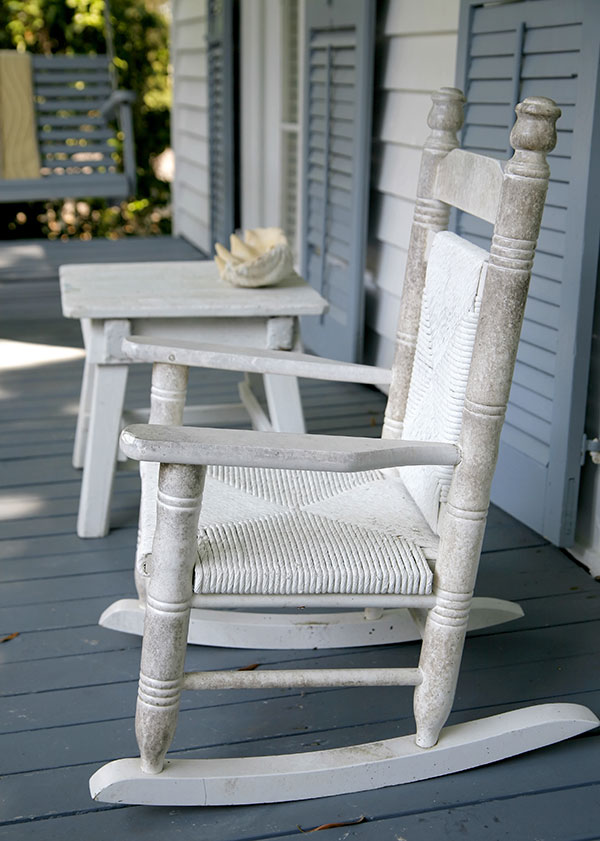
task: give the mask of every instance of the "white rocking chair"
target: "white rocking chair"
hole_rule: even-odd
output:
[[[404,368],[394,368],[385,440],[140,425],[125,429],[121,441],[129,457],[160,464],[156,528],[151,558],[136,723],[141,758],[117,760],[101,768],[90,780],[92,796],[104,801],[166,805],[235,804],[309,798],[387,786],[445,774],[491,762],[567,738],[599,725],[598,719],[585,707],[571,704],[547,704],[442,729],[451,710],[462,655],[496,459],[549,175],[545,154],[555,146],[558,109],[548,98],[529,98],[517,106],[517,121],[510,137],[515,153],[503,171],[498,162],[459,150],[445,154],[443,133],[432,125],[441,147],[429,201],[418,206],[413,231],[412,266],[418,240],[423,262],[428,231],[421,218],[424,206],[430,219],[451,203],[496,222],[490,254],[444,231],[432,242],[410,386],[404,391]],[[416,735],[339,749],[279,756],[205,760],[165,760],[176,726],[181,690],[206,689],[341,686],[413,686]],[[416,668],[183,672],[191,605],[347,605],[374,607],[408,606],[424,638]],[[455,110],[461,94],[448,88],[436,95],[437,113]]]
[[[134,362],[154,362],[150,424],[182,425],[189,366],[209,367],[271,375],[283,375],[374,384],[388,384],[394,380],[386,413],[384,437],[400,438],[420,317],[429,239],[437,232],[446,229],[450,212],[448,191],[455,185],[462,191],[457,197],[458,203],[471,195],[474,178],[485,178],[477,195],[478,211],[485,218],[493,221],[502,178],[500,162],[480,157],[477,177],[469,172],[472,155],[448,155],[458,146],[457,131],[462,127],[464,98],[458,90],[444,89],[435,99],[428,121],[432,133],[424,145],[419,182],[417,206],[402,297],[394,371],[371,366],[353,365],[292,352],[240,349],[233,351],[231,347],[133,336],[123,342],[123,350]],[[262,613],[211,609],[212,600],[192,608],[187,641],[191,643],[240,648],[298,649],[333,648],[394,643],[420,639],[420,632],[411,613],[405,607],[369,607],[360,599],[343,611],[313,614],[292,612]],[[135,570],[138,599],[120,599],[109,606],[100,617],[100,625],[115,630],[142,635],[148,578],[147,560],[151,555],[156,519],[157,464],[142,464],[142,498]],[[482,628],[519,618],[523,613],[519,605],[504,600],[478,597],[471,606],[468,629]],[[254,496],[258,491],[245,488]],[[229,504],[229,499],[214,504]]]

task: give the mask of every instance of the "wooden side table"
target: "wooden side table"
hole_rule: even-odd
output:
[[[128,370],[131,362],[120,349],[123,338],[130,335],[143,335],[286,350],[297,349],[299,341],[298,318],[302,315],[322,315],[328,303],[296,274],[274,287],[243,289],[229,286],[222,282],[212,261],[66,265],[59,268],[63,316],[80,319],[86,352],[73,457],[74,467],[84,467],[76,533],[81,537],[102,537],[108,532],[110,506]],[[303,432],[304,423],[297,382],[293,376],[264,375],[265,389],[272,427],[277,431]],[[240,405],[199,408],[193,418],[208,424],[228,419],[233,422],[239,417]]]

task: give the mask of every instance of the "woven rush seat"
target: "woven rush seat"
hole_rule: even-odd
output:
[[[432,586],[431,562],[435,559],[438,539],[417,508],[401,479],[376,470],[354,474],[225,467],[213,467],[208,469],[199,524],[198,557],[194,579],[194,593],[259,594],[430,594]]]

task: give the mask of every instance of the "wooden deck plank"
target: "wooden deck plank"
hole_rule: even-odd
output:
[[[133,681],[139,667],[140,641],[134,636],[106,637],[102,632],[102,639],[83,654],[60,654],[62,647],[60,642],[47,650],[43,658],[24,658],[12,663],[4,663],[2,669],[3,683],[0,687],[0,696],[6,697],[129,681]],[[551,651],[557,658],[567,658],[576,650],[579,654],[593,655],[596,651],[600,626],[600,619],[555,627],[511,631],[507,628],[505,635],[478,634],[469,636],[465,669],[479,668],[492,662],[505,663],[509,656],[515,662],[528,662],[541,651],[543,660]],[[257,655],[238,649],[222,649],[212,656],[218,656],[218,667],[233,669],[246,665],[252,656],[257,656],[263,666],[274,663],[293,663],[306,657],[305,652],[286,652],[285,659],[279,651],[262,651]],[[191,648],[188,668],[205,669],[209,660],[201,648]],[[90,636],[99,636],[98,629],[91,625],[86,629],[78,629],[89,640]],[[40,654],[39,648],[30,649],[29,654]],[[62,632],[56,631],[47,634],[56,636]],[[518,645],[519,640],[525,640],[527,645]]]
[[[479,672],[475,679],[488,685],[490,669],[496,671],[509,692],[523,683],[534,685],[540,699],[549,691],[556,694],[589,691],[589,668],[596,668],[595,686],[600,690],[598,658],[590,637],[598,630],[599,622],[591,622],[583,629],[578,625],[565,630],[559,648],[547,647],[542,653],[532,652],[532,645],[541,647],[557,637],[546,629],[495,639],[474,638],[468,642],[457,699],[457,709],[466,703],[473,704],[472,672]],[[0,701],[0,734],[99,721],[110,711],[111,718],[131,710],[136,694],[135,666],[129,673],[111,674],[110,681],[86,683],[79,674],[77,686],[52,689],[33,681],[26,693],[7,693]],[[355,663],[372,667],[412,666],[418,656],[418,646],[386,647],[362,653],[348,651],[316,658],[301,652],[268,652],[266,659],[263,652],[228,652],[228,666],[223,665],[224,653],[217,649],[198,649],[191,652],[189,668],[196,670],[210,670],[216,668],[236,668],[258,658],[262,665],[298,668],[320,666],[334,669]],[[364,689],[347,693],[385,718],[391,717],[399,690]],[[226,706],[244,701],[244,692],[223,692],[185,693],[183,708],[202,709],[215,705]],[[253,701],[280,696],[284,693],[265,690],[251,693]],[[96,667],[110,665],[106,657],[96,660]],[[582,632],[583,648],[578,647],[578,632]],[[30,665],[31,677],[37,675],[37,667]],[[548,675],[552,675],[556,685],[555,690]],[[293,696],[309,694],[293,692]],[[386,695],[391,699],[389,710]],[[527,670],[527,681],[522,680]]]
[[[332,690],[245,692],[184,693],[178,725],[172,748],[173,756],[182,751],[189,757],[255,755],[272,750],[268,743],[275,740],[283,746],[286,740],[302,733],[304,750],[353,744],[347,733],[349,728],[368,727],[378,731],[375,740],[404,735],[414,731],[411,692],[405,688],[363,688]],[[117,758],[137,755],[133,732],[133,715],[135,707],[135,684],[113,684],[109,686],[62,691],[62,706],[72,698],[81,698],[84,707],[72,706],[72,722],[0,734],[0,773],[7,775],[93,761],[100,763]],[[597,655],[583,655],[558,660],[556,669],[549,668],[549,663],[509,664],[502,668],[492,667],[462,672],[454,710],[449,718],[450,725],[557,698],[566,702],[596,704],[600,701],[600,680]],[[351,658],[346,653],[319,660],[319,665],[335,668],[350,662],[362,667],[374,660],[369,656]],[[590,671],[596,671],[595,689],[588,688]],[[374,662],[389,662],[389,658],[380,656]],[[53,722],[53,715],[62,716],[49,710],[48,721]],[[491,675],[501,672],[502,682]],[[2,699],[4,705],[19,699]],[[210,700],[197,697],[211,694]],[[401,661],[411,661],[405,654]]]

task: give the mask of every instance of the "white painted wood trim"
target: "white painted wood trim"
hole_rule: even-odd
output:
[[[340,668],[336,669],[286,669],[247,671],[201,671],[184,673],[183,690],[199,690],[254,689],[277,688],[281,689],[356,686],[415,686],[421,683],[422,676],[418,668]]]
[[[428,749],[418,748],[412,735],[367,744],[316,752],[258,757],[196,760],[169,759],[160,774],[141,773],[139,759],[121,759],[103,766],[90,780],[90,793],[96,801],[150,805],[220,805],[280,802],[321,797],[379,788],[432,778],[484,765],[572,737],[598,726],[599,721],[588,708],[575,704],[547,704],[527,708],[448,727],[442,730],[438,744]]]
[[[391,370],[372,366],[351,364],[295,352],[239,347],[234,350],[230,345],[222,345],[131,336],[123,341],[122,348],[127,357],[136,362],[160,362],[190,366],[267,374],[281,374],[290,376],[370,384],[389,384],[391,380]]]
[[[421,639],[420,633],[408,610],[402,607],[381,610],[378,618],[369,617],[364,610],[347,610],[352,605],[344,600],[345,612],[327,613],[256,613],[215,609],[204,609],[194,606],[206,601],[206,597],[195,595],[193,599],[188,636],[188,643],[246,649],[310,650],[399,643]],[[476,597],[473,601],[469,617],[468,630],[480,629],[520,618],[524,613],[518,604],[494,598]],[[124,599],[113,603],[104,611],[99,620],[100,626],[142,636],[145,612],[144,602],[136,599]],[[358,608],[367,606],[364,597],[351,597]],[[313,607],[312,597],[302,599],[305,606]],[[240,605],[237,598],[232,606]],[[218,597],[212,597],[212,606]],[[432,597],[418,597],[422,600]]]
[[[125,455],[139,461],[161,462],[167,464],[224,465],[292,469],[325,470],[341,472],[359,471],[414,464],[457,465],[460,460],[460,451],[454,444],[320,435],[306,435],[271,432],[166,426],[154,424],[129,426],[121,433],[121,446]]]
[[[438,167],[433,192],[433,197],[444,202],[481,218],[493,224],[495,222],[503,183],[503,166],[500,161],[461,149],[455,149],[446,156]]]

